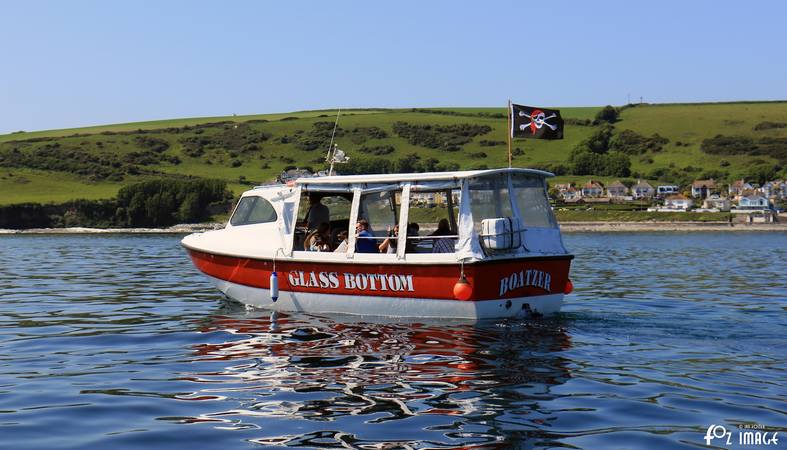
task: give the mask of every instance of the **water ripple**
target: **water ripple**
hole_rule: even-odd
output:
[[[566,244],[578,255],[571,273],[577,287],[560,316],[541,320],[488,322],[477,324],[409,321],[249,311],[237,304],[226,303],[190,265],[174,236],[2,236],[0,245],[0,448],[237,448],[241,447],[352,448],[698,448],[709,424],[737,425],[754,423],[781,430],[787,422],[786,375],[787,242],[786,234],[618,234],[567,235]]]

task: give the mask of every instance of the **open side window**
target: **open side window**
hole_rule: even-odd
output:
[[[362,193],[360,199],[358,221],[365,220],[368,224],[368,233],[357,237],[357,248],[360,253],[396,253],[397,244],[399,213],[399,206],[401,202],[401,190],[383,190],[385,191]]]
[[[350,223],[350,214],[352,199],[352,193],[346,192],[309,192],[304,190],[301,195],[298,211],[295,231],[293,239],[293,250],[298,251],[313,250],[320,249],[320,251],[334,251],[342,246],[342,242],[346,241],[347,233],[354,229]]]
[[[408,216],[408,228],[406,253],[454,253],[458,237],[458,208],[461,195],[461,190],[457,188],[446,188],[444,189],[426,190],[420,189],[410,193]]]

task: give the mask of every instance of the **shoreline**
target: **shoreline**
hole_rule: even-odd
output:
[[[787,232],[787,223],[782,222],[770,223],[755,223],[751,224],[745,223],[713,222],[602,222],[560,222],[561,231],[565,233],[592,232]]]
[[[561,232],[568,233],[611,232],[787,232],[787,223],[783,222],[771,223],[757,223],[753,224],[720,222],[560,222]],[[215,222],[198,224],[179,224],[165,228],[95,228],[81,227],[59,228],[43,228],[18,230],[14,229],[0,229],[0,235],[37,234],[177,234],[202,232],[224,228],[224,223]]]
[[[216,222],[214,223],[190,224],[179,224],[164,228],[99,228],[79,227],[57,228],[10,229],[0,229],[0,235],[35,234],[168,234],[191,233],[202,232],[224,228],[225,224]]]

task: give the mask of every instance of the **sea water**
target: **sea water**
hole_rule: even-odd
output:
[[[170,449],[299,447],[304,448],[702,448],[710,426],[722,426],[729,433],[748,427],[785,432],[787,417],[787,233],[618,233],[565,235],[566,246],[576,255],[570,274],[576,288],[559,315],[541,319],[473,323],[411,321],[255,311],[225,300],[192,266],[175,235],[0,235],[0,449],[154,448]],[[710,444],[729,449],[723,441],[717,438]]]

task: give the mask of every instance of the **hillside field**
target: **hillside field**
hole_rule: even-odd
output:
[[[337,111],[331,110],[260,115],[181,119],[100,126],[74,129],[14,133],[0,136],[0,204],[60,202],[76,198],[97,199],[113,197],[121,186],[152,178],[193,176],[226,180],[236,194],[252,185],[270,181],[286,167],[325,168],[324,157]],[[630,179],[643,178],[654,182],[674,183],[710,175],[729,180],[766,171],[767,176],[784,176],[787,139],[787,102],[641,105],[620,108],[618,120],[612,124],[612,138],[628,130],[647,138],[657,133],[662,139],[660,147],[630,154]],[[351,109],[341,112],[336,143],[353,159],[349,166],[338,166],[338,170],[361,170],[365,167],[413,167],[417,170],[443,170],[505,167],[507,159],[505,108]],[[514,140],[515,167],[557,168],[564,172],[553,181],[586,181],[590,178],[608,181],[622,177],[572,173],[571,151],[606,125],[593,120],[602,107],[560,108],[567,123],[563,141]],[[719,135],[733,137],[738,140],[713,154],[702,150],[704,142]],[[755,153],[746,149],[746,141],[759,148]]]

